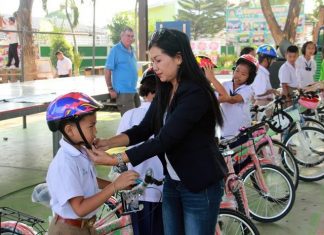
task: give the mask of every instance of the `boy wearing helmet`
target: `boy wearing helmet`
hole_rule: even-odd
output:
[[[134,235],[138,235],[142,234],[149,235],[163,235],[162,205],[161,199],[162,197],[162,186],[151,186],[154,190],[147,190],[144,195],[140,197],[140,203],[144,205],[144,209],[136,213],[132,213],[131,216]],[[119,126],[117,130],[117,135],[140,123],[148,110],[155,95],[156,87],[156,80],[157,78],[152,68],[147,68],[143,74],[138,91],[143,100],[141,103],[140,107],[129,110],[122,116]],[[144,177],[147,168],[152,168],[156,178],[164,178],[163,170],[163,166],[159,158],[156,156],[146,160],[140,164],[134,167],[131,163],[127,163],[128,169],[134,170],[139,173],[141,177]],[[133,146],[129,146],[128,148],[135,147]]]
[[[224,124],[221,133],[222,137],[227,138],[234,136],[238,133],[240,128],[244,126],[247,127],[251,125],[250,103],[253,92],[250,86],[253,82],[257,72],[258,67],[258,63],[255,57],[248,54],[244,54],[237,60],[236,65],[234,72],[232,81],[225,82],[221,85],[215,78],[212,72],[210,72],[212,68],[211,66],[205,66],[204,68],[206,76],[211,83],[213,84],[215,89],[218,93],[218,99],[221,104],[223,112],[224,120]],[[225,88],[225,92],[223,92],[223,88]]]
[[[77,234],[84,235],[95,234],[95,230],[93,226],[97,209],[111,196],[118,190],[125,188],[133,184],[138,177],[137,173],[130,171],[123,173],[113,182],[103,180],[96,177],[96,173],[94,165],[88,157],[83,146],[90,148],[96,136],[96,113],[102,106],[94,99],[82,93],[76,92],[71,92],[57,98],[49,104],[46,117],[50,131],[59,131],[64,135],[60,142],[60,148],[51,163],[49,167],[46,180],[51,198],[50,206],[55,215],[49,227],[48,235],[57,234],[72,235]]]
[[[272,46],[266,44],[261,46],[257,49],[258,60],[259,64],[259,68],[256,76],[254,81],[251,85],[254,93],[254,101],[255,99],[254,105],[260,105],[262,106],[267,104],[274,99],[274,95],[278,94],[277,90],[272,88],[270,81],[270,75],[269,70],[268,70],[273,61],[277,58],[277,54],[275,50]]]

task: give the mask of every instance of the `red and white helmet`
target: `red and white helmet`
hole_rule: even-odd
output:
[[[256,70],[258,69],[259,65],[258,60],[253,56],[249,54],[245,54],[241,56],[240,56],[236,63],[236,65],[237,65],[244,61],[247,62],[253,66],[255,66]]]

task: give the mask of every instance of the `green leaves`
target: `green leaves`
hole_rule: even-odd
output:
[[[176,17],[177,20],[187,20],[191,21],[191,34],[193,39],[195,40],[200,37],[213,36],[225,27],[225,12],[226,0],[179,0],[178,3],[180,8]]]

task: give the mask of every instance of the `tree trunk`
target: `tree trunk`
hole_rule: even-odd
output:
[[[289,6],[289,8],[287,18],[284,29],[284,37],[289,41],[293,43],[295,42],[296,38],[296,29],[298,25],[300,11],[301,9],[301,5],[303,1],[304,0],[291,0]]]
[[[22,52],[23,70],[24,72],[22,81],[34,80],[37,76],[36,65],[35,60],[36,60],[34,48],[33,37],[32,31],[31,16],[32,12],[33,0],[20,0],[20,3],[17,14],[17,30],[28,31],[24,33],[19,33],[20,44],[22,47]]]
[[[290,43],[294,43],[296,39],[296,28],[297,28],[300,11],[301,5],[303,1],[304,0],[292,0],[290,1],[288,13],[284,29],[284,31],[282,31],[276,20],[271,7],[269,0],[260,0],[262,10],[266,20],[271,33],[273,37],[276,44],[277,45],[279,45],[285,42],[289,41]]]
[[[74,56],[73,61],[75,62],[76,55],[77,57],[78,55],[78,48],[76,40],[76,36],[74,35],[74,27],[72,23],[71,19],[68,13],[68,6],[69,8],[68,0],[66,0],[65,5],[65,11],[68,22],[71,29],[71,31],[73,34],[72,36],[73,40],[73,58]],[[77,76],[79,75],[79,67],[74,63],[74,75]]]
[[[283,31],[281,29],[273,13],[269,0],[260,0],[262,10],[265,18],[276,45],[278,45],[283,41],[284,37]]]
[[[319,31],[318,33],[320,27],[324,25],[324,7],[323,5],[319,7],[318,21],[316,25],[313,30],[313,40],[316,44],[318,39],[319,34],[318,36]]]

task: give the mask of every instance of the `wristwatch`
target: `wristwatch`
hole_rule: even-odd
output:
[[[112,86],[108,86],[108,90],[113,90],[113,87]]]
[[[122,153],[118,153],[115,155],[118,163],[116,168],[119,168],[115,170],[118,170],[116,171],[120,173],[128,170],[128,168],[126,164],[124,162],[122,158]]]

